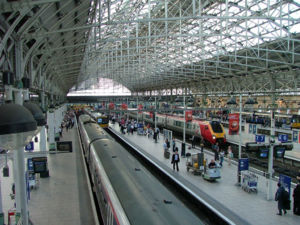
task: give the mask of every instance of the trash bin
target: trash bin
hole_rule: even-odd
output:
[[[182,143],[181,148],[181,156],[184,157],[185,157],[185,143]]]

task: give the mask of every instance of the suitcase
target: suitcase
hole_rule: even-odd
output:
[[[168,151],[164,151],[164,157],[168,159],[170,158],[170,152]]]

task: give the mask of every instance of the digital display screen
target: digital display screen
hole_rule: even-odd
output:
[[[275,151],[275,157],[278,158],[283,158],[284,157],[285,149],[283,148],[277,148]]]
[[[267,158],[268,157],[268,153],[266,152],[260,152],[260,158]]]
[[[38,162],[34,162],[34,172],[37,173],[45,172],[47,169],[46,162],[42,161]]]
[[[269,150],[267,149],[259,149],[259,157],[262,158],[268,158],[268,154]]]
[[[67,151],[72,152],[72,142],[70,141],[65,141],[63,142],[57,142],[57,151]]]
[[[98,118],[98,121],[97,121],[100,125],[102,122],[102,118]]]

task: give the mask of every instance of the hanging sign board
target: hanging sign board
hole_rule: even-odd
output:
[[[229,115],[229,134],[231,135],[238,134],[239,132],[239,113],[232,113],[230,114]]]
[[[192,121],[193,117],[192,119],[192,110],[188,110],[190,111],[186,111],[185,114],[185,118],[186,122]]]
[[[265,141],[265,135],[255,135],[255,141],[258,143],[264,143]]]
[[[34,142],[32,141],[30,142],[25,146],[25,150],[28,151],[33,151],[34,149]]]
[[[249,168],[249,159],[247,158],[241,158],[240,160],[239,158],[239,162],[238,166],[240,172],[241,171],[248,170]]]

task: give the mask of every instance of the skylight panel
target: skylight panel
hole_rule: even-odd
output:
[[[289,29],[291,33],[295,33],[299,32],[300,28],[300,24],[297,24],[290,26]]]

